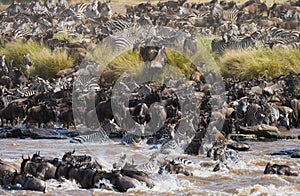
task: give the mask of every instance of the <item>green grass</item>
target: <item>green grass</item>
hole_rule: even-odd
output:
[[[43,50],[38,53],[36,53],[32,54],[32,58],[34,63],[33,67],[30,70],[30,75],[38,75],[44,78],[51,78],[55,77],[58,71],[68,68],[72,66],[73,66],[74,60],[68,55],[67,51],[63,50],[57,50],[53,52],[48,49],[49,48],[44,48]]]
[[[118,79],[125,74],[130,74],[131,77],[134,76],[138,77],[145,74],[144,64],[137,50],[128,49],[126,52],[120,54],[118,53],[114,53],[109,44],[107,45],[103,45],[97,48],[93,51],[87,53],[87,58],[96,62],[100,65],[101,80],[106,82],[113,83]],[[178,70],[178,71],[173,70],[171,71],[180,72],[180,75],[184,75],[188,78],[194,69],[193,63],[177,51],[168,49],[166,51],[168,64],[169,64]],[[161,75],[163,77],[167,77],[168,73],[167,72],[171,69],[167,68],[168,70],[162,70]],[[174,73],[171,74],[174,75]]]
[[[33,41],[26,42],[22,40],[17,40],[10,42],[6,43],[0,50],[0,54],[4,54],[7,60],[13,60],[13,66],[21,67],[22,62],[23,58],[23,54],[28,53],[30,54],[30,57],[34,64],[30,67],[29,72],[29,76],[38,75],[44,78],[51,78],[55,76],[58,71],[72,66],[74,62],[73,58],[70,57],[65,50],[57,50],[53,52],[45,46]]]
[[[68,32],[64,31],[58,31],[60,32],[56,32],[53,37],[53,38],[64,41],[64,40],[68,40],[71,43],[81,42],[82,40],[82,38],[78,36],[74,36],[69,34]]]
[[[300,54],[298,50],[288,50],[284,49],[276,50],[272,50],[268,48],[259,48],[257,49],[250,49],[239,51],[228,51],[219,59],[219,63],[221,70],[222,75],[225,77],[233,77],[237,78],[241,80],[246,80],[260,77],[264,77],[270,79],[277,77],[281,75],[286,75],[291,72],[296,73],[300,73]]]
[[[300,83],[299,80],[295,86],[293,86],[293,92],[292,93],[294,96],[299,98],[300,96]]]

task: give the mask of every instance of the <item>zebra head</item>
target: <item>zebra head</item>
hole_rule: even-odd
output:
[[[98,5],[98,11],[100,12],[100,16],[103,17],[107,17],[107,16],[111,18],[113,15],[113,14],[110,3],[112,1],[108,0],[106,1],[102,2],[104,3],[99,2]]]

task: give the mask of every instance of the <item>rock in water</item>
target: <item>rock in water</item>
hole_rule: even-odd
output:
[[[280,139],[282,138],[282,134],[281,133],[278,129],[278,128],[274,126],[271,126],[263,124],[262,125],[250,126],[244,127],[240,127],[240,133],[243,134],[254,134],[258,137],[262,137],[270,139]]]
[[[295,152],[291,154],[291,158],[300,158],[300,151],[296,151],[298,152]]]
[[[250,147],[247,143],[239,142],[235,142],[231,144],[226,145],[229,146],[227,147],[238,151],[246,151],[250,149]]]

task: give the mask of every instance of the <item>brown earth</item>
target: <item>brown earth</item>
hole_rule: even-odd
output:
[[[111,0],[111,5],[114,13],[115,12],[123,14],[126,12],[126,6],[138,5],[138,4],[147,2],[147,0]],[[267,4],[270,5],[274,3],[284,2],[286,0],[266,0]],[[70,2],[74,3],[85,2],[92,2],[92,0],[72,0],[68,2]],[[203,2],[207,2],[211,0],[188,0],[188,2],[194,2],[198,3]],[[2,0],[0,0],[0,10],[6,9],[7,5],[2,4]],[[160,1],[156,0],[148,0],[151,4],[155,4]],[[239,1],[235,1],[239,4],[244,2],[247,0],[237,0]],[[161,0],[161,2],[165,1],[167,0]],[[102,1],[104,0],[99,0]]]

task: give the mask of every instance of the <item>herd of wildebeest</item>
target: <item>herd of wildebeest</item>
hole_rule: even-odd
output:
[[[111,83],[88,81],[89,77],[78,78],[80,74],[93,71],[93,64],[83,67],[79,64],[90,62],[84,60],[87,50],[91,49],[107,37],[117,50],[127,47],[135,47],[139,43],[138,50],[142,60],[150,66],[157,66],[153,70],[159,72],[167,60],[165,50],[169,47],[183,46],[179,49],[187,55],[197,54],[197,36],[221,37],[213,39],[211,46],[213,51],[222,55],[226,49],[241,50],[250,47],[269,47],[273,49],[300,49],[300,1],[292,1],[276,3],[269,7],[259,0],[250,0],[238,5],[234,1],[228,2],[215,0],[204,3],[192,3],[185,0],[160,2],[156,4],[144,3],[134,6],[127,6],[125,15],[113,13],[108,1],[102,2],[95,0],[91,3],[70,4],[65,0],[44,0],[36,0],[30,3],[19,3],[15,1],[0,13],[1,22],[0,33],[2,45],[16,39],[33,40],[41,43],[54,50],[61,48],[66,49],[70,55],[76,56],[75,66],[58,72],[56,78],[48,80],[35,76],[28,77],[26,69],[35,63],[30,58],[29,54],[24,54],[22,64],[15,64],[14,59],[7,59],[3,54],[0,59],[1,108],[0,113],[1,125],[22,127],[17,132],[12,129],[4,129],[0,131],[1,138],[22,137],[22,131],[30,129],[34,126],[47,128],[51,127],[80,128],[83,123],[97,131],[87,135],[76,136],[69,141],[78,143],[93,142],[105,142],[112,138],[120,138],[122,143],[129,145],[145,140],[148,145],[161,146],[145,165],[136,167],[123,157],[115,164],[112,171],[105,171],[100,164],[87,155],[75,155],[73,151],[65,153],[62,158],[45,158],[36,153],[31,157],[24,158],[19,169],[1,160],[0,169],[0,182],[3,187],[9,189],[23,189],[45,191],[46,186],[45,179],[73,179],[83,188],[106,188],[124,192],[143,181],[149,188],[155,185],[146,168],[151,167],[158,168],[159,173],[181,173],[185,175],[193,175],[184,168],[193,162],[181,157],[181,154],[196,155],[207,152],[207,156],[218,162],[212,170],[217,171],[223,168],[231,168],[229,163],[238,161],[238,151],[249,150],[249,144],[238,142],[234,142],[230,139],[282,139],[289,138],[280,131],[300,127],[300,78],[297,72],[271,79],[259,78],[247,81],[240,81],[234,78],[218,79],[218,75],[212,70],[203,71],[197,64],[188,82],[169,78],[164,83],[150,82],[141,84],[120,82],[119,90],[130,97],[128,105],[120,99],[112,96],[113,87]],[[162,27],[157,35],[149,41],[150,45],[144,45],[137,37],[140,30],[149,25]],[[288,166],[268,163],[265,169],[264,174],[298,175]],[[78,39],[75,43],[66,39],[60,40],[54,36],[61,31]],[[211,85],[215,87],[225,83],[223,95],[213,95],[210,91]],[[134,121],[134,127],[140,130],[126,130],[129,124],[119,119],[126,118],[128,114]],[[155,119],[157,129],[146,135],[136,133],[149,133],[145,124]],[[273,155],[288,154],[295,158],[299,158],[300,152],[296,150],[292,152],[280,152]],[[86,89],[73,92],[73,81],[84,85]],[[135,28],[133,37],[117,34],[131,28]],[[81,106],[73,107],[72,96],[77,96]],[[73,112],[80,113],[76,127]],[[118,105],[118,113],[112,111],[112,104]],[[225,97],[224,102],[218,105],[214,101]],[[192,85],[193,92],[182,90]],[[99,122],[91,122],[95,113]],[[213,142],[213,146],[203,145],[206,141]],[[189,113],[189,106],[199,113]],[[212,84],[206,80],[214,80],[217,84]],[[110,181],[112,188],[107,184],[105,180]],[[155,112],[149,112],[153,106]],[[158,102],[162,104],[152,106]]]

